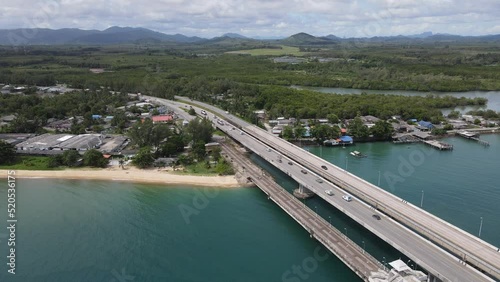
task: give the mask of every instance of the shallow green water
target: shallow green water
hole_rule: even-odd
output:
[[[206,202],[200,200],[205,190],[201,188],[171,187],[159,187],[109,182],[40,180],[18,180],[17,185],[18,215],[18,227],[16,231],[17,251],[17,275],[7,274],[6,261],[7,251],[6,238],[2,235],[0,245],[1,260],[0,281],[224,281],[282,281],[282,275],[296,265],[301,265],[306,258],[313,257],[319,244],[309,238],[308,234],[257,189],[210,189]],[[328,259],[308,266],[310,270],[310,281],[357,281],[357,277],[335,257],[330,254]],[[0,187],[2,234],[5,235],[6,217],[6,180]],[[192,208],[190,216],[181,214],[180,205],[186,210]],[[323,256],[325,251],[320,248],[319,253]],[[134,280],[125,280],[134,276]]]
[[[7,273],[6,211],[7,183],[4,179],[0,184],[0,281],[277,281],[361,281],[332,254],[324,261],[313,258],[325,252],[306,232],[259,190],[250,188],[230,189],[209,189],[171,186],[167,187],[110,182],[21,179],[17,181],[17,215],[19,220],[16,231],[17,255],[16,276]],[[312,152],[342,167],[346,165],[348,170],[376,184],[380,173],[380,183],[382,187],[419,206],[423,189],[424,193],[423,208],[476,235],[483,216],[482,238],[495,245],[500,246],[500,226],[497,219],[500,215],[500,157],[500,135],[483,135],[492,145],[488,149],[470,141],[454,138],[446,140],[456,146],[453,152],[440,152],[421,145],[394,145],[390,143],[368,143],[349,148],[330,148],[306,147]],[[313,198],[306,203],[379,259],[388,261],[402,257],[399,253],[354,222],[319,199]],[[285,175],[264,164],[273,173],[277,181],[290,191],[297,185]],[[358,159],[348,155],[353,149],[367,154],[368,158]],[[391,184],[386,175],[400,175],[405,181]],[[413,162],[413,170],[399,171],[403,161]],[[294,266],[301,266],[301,274],[293,274]]]
[[[500,225],[498,220],[500,213],[500,134],[491,135],[482,135],[481,138],[490,142],[491,146],[485,147],[469,140],[458,138],[448,138],[443,141],[454,145],[454,151],[439,151],[422,144],[406,145],[394,145],[390,143],[361,143],[351,147],[331,147],[327,148],[311,147],[306,149],[345,169],[347,159],[347,170],[373,183],[378,185],[380,171],[380,187],[420,207],[422,196],[424,190],[423,208],[428,211],[473,234],[478,235],[481,217],[483,217],[483,223],[481,238],[495,245],[500,247]],[[368,158],[356,158],[348,154],[351,150],[356,150],[366,154]]]

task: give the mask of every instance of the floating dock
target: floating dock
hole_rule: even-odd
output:
[[[479,135],[480,134],[467,131],[460,131],[456,133],[457,135],[467,139],[475,141],[484,146],[488,146],[490,145],[489,142],[479,139]]]

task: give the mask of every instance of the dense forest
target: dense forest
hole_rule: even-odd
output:
[[[487,99],[481,98],[470,99],[447,96],[431,95],[424,97],[415,96],[411,97],[392,95],[378,95],[372,94],[350,95],[328,94],[305,90],[300,90],[279,86],[262,86],[232,83],[225,81],[217,81],[213,83],[199,83],[200,88],[190,88],[192,90],[179,93],[197,100],[205,101],[242,116],[255,123],[254,110],[265,109],[270,120],[281,116],[308,119],[327,118],[331,113],[342,119],[351,119],[359,115],[372,115],[384,119],[397,115],[405,119],[414,118],[439,122],[444,118],[440,109],[460,106],[483,105],[487,104]],[[172,98],[167,95],[159,95],[168,98]]]
[[[0,114],[18,113],[17,123],[2,131],[15,132],[27,132],[38,131],[47,119],[80,115],[85,117],[85,126],[92,126],[92,121],[89,116],[93,113],[113,113],[113,107],[124,104],[128,99],[125,93],[141,93],[168,98],[180,95],[212,103],[238,114],[250,121],[257,123],[253,110],[266,109],[271,117],[323,118],[332,113],[342,119],[351,119],[358,115],[373,115],[384,119],[397,114],[403,117],[438,121],[443,118],[439,109],[470,105],[484,105],[487,101],[483,99],[468,100],[441,96],[409,97],[382,95],[337,95],[290,89],[290,85],[302,85],[363,88],[370,89],[397,89],[453,91],[478,90],[500,90],[500,48],[486,44],[472,45],[430,45],[403,46],[380,43],[368,45],[304,48],[296,55],[307,58],[306,62],[298,64],[274,63],[271,56],[256,56],[229,54],[224,52],[235,49],[234,45],[201,46],[197,45],[134,45],[85,47],[77,46],[29,46],[16,50],[0,46],[0,83],[31,86],[25,91],[28,95],[0,95]],[[88,91],[43,98],[34,94],[33,86],[52,85],[56,83],[65,83],[71,87]],[[91,73],[89,68],[103,68],[103,73]],[[329,58],[328,62],[320,62],[318,58]],[[112,94],[108,91],[117,91],[123,94]],[[81,127],[74,132],[82,132]]]
[[[66,83],[75,88],[84,89],[96,89],[100,86],[109,87],[113,90],[127,92],[152,92],[165,89],[175,91],[184,84],[200,76],[212,81],[223,79],[249,84],[290,86],[294,85],[372,89],[384,89],[430,91],[500,90],[500,47],[489,44],[465,45],[449,45],[433,44],[408,46],[380,43],[314,48],[301,48],[312,52],[300,52],[296,55],[306,58],[306,62],[298,64],[274,63],[271,56],[251,56],[225,53],[235,49],[234,45],[134,45],[83,47],[79,46],[28,46],[16,51],[7,47],[0,47],[0,83],[39,85],[52,85],[57,82]],[[89,72],[90,67],[106,69],[104,73],[96,74]],[[259,46],[245,46],[241,48],[251,49]],[[326,58],[328,61],[320,62],[318,58]],[[165,85],[157,86],[161,80]]]

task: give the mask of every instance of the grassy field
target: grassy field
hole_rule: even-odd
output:
[[[302,56],[306,53],[300,52],[298,47],[282,46],[281,45],[281,49],[267,48],[254,49],[246,50],[242,50],[226,52],[226,53],[231,54],[249,54],[253,56],[280,56],[285,55]]]
[[[0,169],[23,170],[58,170],[61,168],[49,168],[48,164],[49,162],[49,157],[43,156],[22,156],[18,157],[15,163],[10,165],[0,165]]]
[[[204,162],[200,162],[198,163],[186,166],[184,170],[177,170],[176,172],[177,174],[190,175],[212,176],[218,175],[216,171],[215,172],[215,167],[207,168],[205,163]]]

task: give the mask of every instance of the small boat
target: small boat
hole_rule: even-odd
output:
[[[326,146],[335,146],[339,145],[339,142],[338,141],[334,139],[329,139],[331,140],[326,140],[322,143]]]
[[[350,152],[350,154],[356,157],[362,158],[367,157],[367,156],[358,151],[354,151]]]

